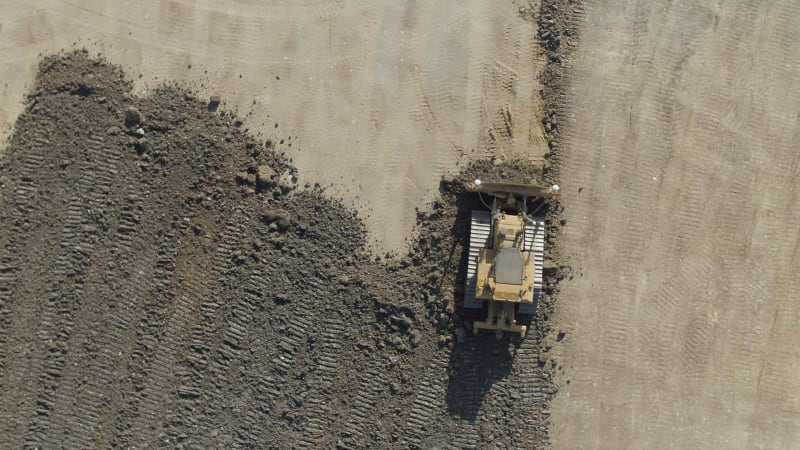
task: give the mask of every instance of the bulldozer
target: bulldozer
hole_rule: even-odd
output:
[[[544,219],[536,213],[546,201],[558,192],[559,185],[543,186],[532,184],[475,181],[466,185],[467,190],[477,194],[488,211],[476,210],[471,211],[470,240],[464,302],[464,308],[481,310],[486,309],[486,319],[473,321],[473,332],[477,333],[483,330],[495,331],[498,338],[502,337],[504,332],[515,333],[524,338],[528,328],[518,322],[518,314],[534,315],[541,293],[544,250]],[[539,205],[532,211],[528,210],[535,204]],[[485,201],[491,196],[491,205]]]

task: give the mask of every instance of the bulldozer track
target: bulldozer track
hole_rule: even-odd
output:
[[[243,386],[243,391],[239,395],[243,412],[239,415],[241,423],[236,430],[242,445],[256,447],[258,442],[263,441],[263,432],[270,409],[274,406],[274,399],[273,393],[267,390],[275,390],[274,384],[267,384],[275,380],[270,378],[259,378],[258,382]],[[246,349],[258,344],[258,334],[252,330],[252,319],[257,313],[262,297],[261,293],[267,291],[270,286],[268,280],[258,272],[254,272],[248,277],[243,290],[243,300],[234,307],[234,319],[229,321],[228,329],[223,333],[223,339],[228,345],[238,349]],[[251,352],[239,351],[238,355],[243,364],[255,364]]]
[[[177,371],[179,362],[183,361],[193,367],[206,367],[208,348],[202,339],[202,329],[198,323],[203,320],[213,320],[214,300],[209,295],[216,278],[207,276],[207,272],[217,277],[231,266],[230,249],[236,237],[237,224],[231,217],[221,236],[220,242],[209,262],[201,260],[178,273],[174,272],[176,268],[175,253],[181,252],[177,247],[162,253],[157,264],[157,289],[175,292],[176,301],[172,309],[166,309],[161,304],[151,310],[163,323],[159,342],[154,342],[152,334],[143,333],[144,343],[135,351],[149,367],[149,375],[135,390],[135,409],[131,408],[132,420],[128,434],[143,437],[145,441],[153,441],[162,429],[173,437],[180,434],[169,429],[183,422],[171,420],[172,415],[164,412],[174,411],[175,402],[183,400],[190,402],[200,394],[196,384],[186,381]],[[160,422],[154,431],[150,425],[154,421]],[[187,343],[187,337],[194,337]]]
[[[424,448],[426,440],[431,435],[435,418],[444,413],[445,386],[442,382],[446,377],[450,353],[449,351],[441,351],[436,353],[421,379],[414,399],[403,429],[404,440],[411,448]]]
[[[314,373],[313,378],[315,388],[322,392],[328,391],[334,384],[337,373],[346,327],[344,323],[337,313],[333,312],[322,321],[320,354],[318,358],[317,369]],[[309,414],[306,418],[305,427],[302,431],[297,443],[297,448],[319,448],[325,439],[330,436],[331,431],[330,426],[334,419],[335,411],[331,411],[331,403],[323,401],[321,397],[315,396],[308,401],[307,410]]]
[[[43,324],[50,325],[43,340],[47,343],[47,354],[63,356],[47,358],[40,373],[37,400],[38,410],[28,430],[28,443],[42,443],[55,434],[54,429],[86,434],[86,429],[80,429],[79,420],[92,424],[99,415],[87,410],[87,405],[79,403],[74,415],[68,417],[58,414],[59,409],[65,407],[64,403],[71,400],[64,393],[65,388],[69,393],[70,385],[64,381],[73,379],[71,369],[68,364],[71,355],[65,352],[74,336],[75,319],[81,314],[69,305],[84,306],[79,303],[84,287],[84,271],[81,263],[94,251],[91,235],[83,232],[81,227],[90,225],[89,214],[91,208],[100,206],[95,195],[91,195],[92,183],[96,181],[94,173],[95,166],[88,158],[78,166],[89,175],[78,181],[76,193],[68,203],[67,214],[61,234],[60,244],[62,253],[56,257],[53,273],[57,279],[41,314]],[[87,447],[89,442],[79,442],[81,437],[72,436],[69,443]],[[61,291],[61,282],[71,287],[69,294]],[[110,182],[99,187],[109,186]]]
[[[358,439],[362,440],[369,437],[370,431],[372,431],[371,424],[375,424],[376,414],[381,413],[377,409],[379,397],[386,392],[384,377],[379,368],[373,367],[368,367],[361,374],[357,385],[356,394],[349,416],[345,422],[344,429],[350,438],[349,440],[351,445],[357,445]]]
[[[531,337],[526,337],[521,343],[514,356],[512,371],[508,381],[508,390],[518,396],[515,411],[522,420],[525,428],[519,431],[519,435],[525,438],[536,435],[537,429],[548,425],[541,422],[538,415],[530,412],[545,410],[547,402],[554,392],[548,387],[543,387],[543,383],[535,381],[541,380],[544,372],[539,367],[539,344]]]
[[[163,404],[165,392],[173,386],[174,372],[174,357],[179,345],[180,331],[194,314],[191,299],[199,297],[204,290],[199,279],[184,279],[181,285],[182,291],[176,295],[174,309],[170,310],[165,305],[150,301],[158,291],[170,291],[176,282],[173,271],[175,266],[173,252],[161,247],[153,269],[154,285],[148,292],[144,305],[145,315],[137,327],[136,344],[132,351],[132,364],[138,364],[145,369],[146,376],[125,386],[125,393],[130,399],[118,418],[116,428],[119,434],[118,439],[124,443],[128,437],[135,436],[142,441],[147,442],[153,439],[153,430],[149,428],[153,421],[158,421],[157,429],[160,430]]]
[[[78,364],[83,355],[71,351],[61,366],[57,370],[58,386],[50,408],[58,415],[48,422],[49,428],[43,428],[44,445],[48,447],[63,445],[72,448],[84,448],[94,445],[93,430],[98,427],[110,402],[104,387],[114,382],[114,368],[119,364],[118,355],[127,358],[127,346],[121,347],[123,343],[130,343],[123,336],[128,330],[132,321],[135,307],[129,298],[128,302],[121,303],[113,310],[100,311],[94,305],[78,301],[79,308],[66,326],[75,328],[64,342],[74,345],[82,341],[95,356],[86,364]],[[77,207],[71,207],[67,220],[67,235],[75,234],[72,256],[74,266],[81,266],[81,261],[102,253],[113,252],[111,248],[97,247],[95,243],[97,238],[86,231],[94,229],[94,215],[104,213],[109,199],[109,194],[115,182],[120,155],[104,146],[102,136],[90,135],[87,140],[86,162],[79,166],[79,170],[87,175],[80,178],[76,186],[78,192],[86,196],[84,200],[77,200],[73,205],[85,208],[78,214]],[[96,281],[88,274],[82,275],[78,294],[104,297],[112,294],[107,285]],[[53,427],[67,437],[58,441],[54,440]],[[69,415],[57,413],[70,407],[74,413]],[[88,369],[92,377],[85,378],[82,372]]]
[[[156,308],[150,299],[151,295],[149,287],[159,282],[160,272],[155,270],[159,265],[159,254],[161,250],[158,246],[139,236],[139,228],[143,218],[144,208],[139,192],[128,194],[122,207],[117,227],[113,254],[115,259],[121,261],[136,261],[129,269],[121,268],[117,269],[128,274],[129,280],[119,288],[119,294],[130,300],[125,306],[136,309],[128,313],[131,319],[126,325],[126,344],[115,349],[121,356],[125,355],[123,367],[148,367],[152,355],[147,355],[149,349],[155,348],[157,343],[153,334],[141,332],[152,326],[151,322],[157,317]],[[96,443],[101,446],[111,446],[114,440],[133,439],[132,424],[140,412],[141,400],[135,386],[125,383],[116,394],[116,399],[112,404],[115,408],[110,424],[106,418],[104,429],[109,430],[104,433],[105,441]]]
[[[477,269],[480,251],[488,246],[491,236],[491,214],[487,211],[472,211],[471,218],[469,249],[465,286],[465,290],[464,307],[472,309],[481,309],[484,302],[475,298]]]
[[[10,308],[14,293],[13,286],[16,280],[18,270],[18,262],[15,258],[4,255],[0,259],[0,380],[5,380],[5,367],[7,363],[7,350],[9,343],[9,331],[12,325]]]
[[[26,250],[35,237],[26,237],[28,217],[38,214],[39,207],[33,200],[39,191],[42,178],[38,175],[46,159],[48,142],[43,132],[33,134],[29,151],[8,159],[10,167],[17,170],[19,175],[11,190],[11,195],[0,198],[9,214],[0,218],[8,232],[1,235],[3,257],[2,284],[0,288],[0,318],[3,322],[1,334],[3,343],[0,347],[0,377],[4,386],[16,386],[20,388],[0,397],[4,409],[13,408],[13,405],[22,405],[12,417],[5,416],[0,430],[12,440],[8,443],[18,447],[24,445],[26,430],[32,420],[36,408],[41,409],[44,405],[24,401],[30,395],[38,381],[36,369],[43,367],[42,332],[38,332],[36,340],[22,340],[27,327],[33,326],[32,317],[21,310],[28,297],[23,256],[29,254]],[[16,347],[16,352],[6,353]]]
[[[533,217],[531,223],[526,227],[523,248],[524,252],[533,252],[535,270],[534,281],[534,290],[533,303],[529,305],[525,304],[521,304],[518,312],[522,314],[535,315],[541,297],[543,282],[543,277],[545,229],[545,223],[543,217]]]
[[[226,270],[232,266],[232,252],[237,248],[241,233],[242,218],[238,211],[230,215],[228,221],[223,230],[214,260],[209,270],[206,295],[193,300],[197,303],[197,317],[184,339],[187,343],[179,347],[179,356],[177,365],[181,370],[177,380],[179,384],[177,395],[169,403],[169,415],[178,419],[169,422],[166,431],[171,438],[177,440],[183,432],[176,429],[188,425],[203,432],[207,424],[183,422],[194,418],[185,419],[184,411],[190,411],[202,406],[216,404],[221,394],[218,386],[213,385],[213,381],[220,378],[220,374],[226,370],[233,350],[218,339],[222,327],[221,318],[230,313],[230,309],[225,303],[220,293],[224,286],[221,282]]]
[[[284,376],[291,371],[295,359],[295,355],[303,346],[307,334],[313,327],[313,323],[311,319],[303,316],[295,315],[289,321],[285,328],[284,333],[278,343],[277,348],[281,350],[279,355],[277,355],[273,361],[278,374]]]

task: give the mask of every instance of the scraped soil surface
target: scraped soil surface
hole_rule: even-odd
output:
[[[12,448],[162,447],[283,448],[528,448],[546,446],[553,373],[557,363],[549,359],[546,322],[552,308],[549,294],[542,302],[527,339],[502,339],[465,332],[473,318],[459,309],[470,208],[482,208],[477,199],[463,192],[461,182],[478,177],[528,181],[541,176],[526,164],[480,162],[465,169],[459,180],[442,182],[440,199],[418,217],[417,237],[408,254],[381,258],[365,250],[366,230],[354,211],[313,185],[296,186],[296,169],[281,154],[282,142],[255,140],[234,116],[197,99],[179,87],[165,86],[140,99],[129,95],[131,85],[119,68],[74,52],[45,59],[0,166],[0,336],[0,440]],[[549,270],[546,283],[554,283],[556,270]]]

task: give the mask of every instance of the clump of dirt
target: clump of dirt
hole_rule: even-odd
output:
[[[408,254],[381,259],[365,249],[366,230],[355,212],[314,185],[299,182],[300,175],[272,141],[260,142],[247,133],[240,120],[177,86],[163,86],[142,99],[130,95],[131,84],[119,68],[79,52],[46,57],[0,166],[0,299],[0,378],[7,389],[0,401],[0,439],[13,447],[426,448],[536,447],[547,443],[547,402],[554,392],[544,342],[547,305],[535,319],[528,339],[497,341],[494,337],[467,333],[472,318],[460,310],[469,209],[481,207],[478,199],[463,192],[462,181],[478,177],[520,181],[543,177],[524,163],[475,163],[454,180],[442,182],[442,198],[418,216],[418,237]]]
[[[530,12],[531,19],[537,20],[539,40],[546,57],[546,65],[540,77],[542,86],[541,94],[545,110],[542,120],[549,149],[546,157],[548,161],[545,172],[548,179],[553,180],[558,178],[559,153],[561,148],[561,124],[565,112],[562,108],[565,103],[563,97],[568,87],[568,75],[571,65],[570,58],[579,40],[579,25],[583,15],[583,0],[546,0],[541,2],[538,13]]]

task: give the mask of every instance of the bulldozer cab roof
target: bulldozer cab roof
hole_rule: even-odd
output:
[[[524,277],[524,263],[522,255],[518,249],[514,247],[504,247],[495,258],[495,280],[497,283],[517,285],[522,285]]]

